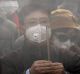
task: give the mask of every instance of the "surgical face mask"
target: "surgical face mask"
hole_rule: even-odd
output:
[[[46,28],[46,26],[39,24],[36,25],[31,27],[27,29],[26,30],[26,35],[27,39],[33,42],[35,42],[39,43],[43,42],[47,40],[47,38],[50,38],[51,34],[51,32],[50,28]],[[48,36],[49,37],[47,37],[47,36]]]

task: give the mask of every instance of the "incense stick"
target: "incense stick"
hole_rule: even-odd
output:
[[[46,27],[46,34],[47,44],[47,48],[48,60],[51,60],[50,52],[50,48],[49,37],[49,29],[47,24]]]

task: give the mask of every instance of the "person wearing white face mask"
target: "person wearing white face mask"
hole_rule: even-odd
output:
[[[53,44],[50,43],[54,42],[52,41],[52,37],[54,41],[54,38],[52,33],[52,29],[48,26],[50,25],[49,18],[48,13],[47,15],[46,9],[40,6],[38,8],[38,5],[34,5],[29,7],[29,11],[25,6],[25,12],[21,14],[25,15],[23,16],[25,17],[24,20],[25,27],[23,28],[25,29],[24,34],[23,36],[16,40],[15,47],[13,47],[17,50],[13,52],[5,57],[2,58],[2,74],[22,74],[25,70],[25,73],[27,69],[30,68],[29,71],[30,69],[30,74],[65,74],[65,72],[63,71],[67,71],[74,74],[75,72],[75,74],[79,74],[80,72],[80,57],[75,53],[71,52],[67,50],[61,49],[55,49]],[[48,50],[49,48],[49,52]]]

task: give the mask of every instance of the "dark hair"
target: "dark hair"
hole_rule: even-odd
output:
[[[35,4],[30,4],[32,5],[27,5],[22,8],[18,15],[19,16],[19,20],[21,25],[24,25],[24,20],[27,15],[33,12],[38,10],[43,12],[49,15],[49,10],[43,6]]]

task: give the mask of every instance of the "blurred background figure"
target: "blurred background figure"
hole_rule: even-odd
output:
[[[16,22],[11,20],[12,19],[8,17],[12,17],[10,16],[13,15],[17,10],[19,6],[18,5],[17,1],[12,1],[8,0],[10,1],[1,0],[0,3],[0,57],[6,56],[7,54],[13,51],[13,48],[12,50],[14,42],[19,35],[18,26],[17,28],[17,23]],[[15,20],[17,21],[16,17]]]
[[[0,57],[2,57],[11,52],[13,47],[14,42],[18,36],[18,31],[15,25],[14,26],[14,22],[13,24],[10,20],[10,23],[8,19],[3,19],[5,18],[0,17]]]
[[[76,16],[69,10],[63,9],[55,9],[57,10],[53,10],[51,13],[51,27],[53,30],[54,34],[54,38],[55,38],[53,43],[54,43],[56,47],[60,48],[64,48],[64,49],[68,48],[69,49],[75,46],[77,48],[78,48],[76,51],[74,47],[72,50],[75,51],[80,54],[80,25],[78,24]]]

